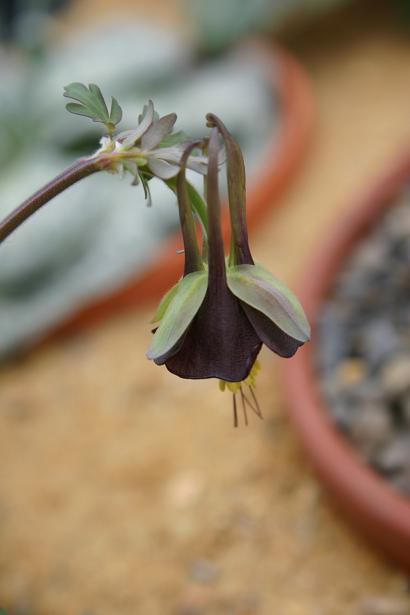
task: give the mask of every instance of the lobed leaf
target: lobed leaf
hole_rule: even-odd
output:
[[[94,113],[90,112],[87,108],[82,105],[78,103],[69,103],[66,105],[66,109],[70,112],[74,114],[85,116],[95,121],[95,117]]]
[[[88,87],[81,83],[75,82],[64,87],[64,96],[72,99],[78,102],[66,104],[66,109],[70,112],[78,115],[82,115],[90,118],[95,122],[99,122],[105,124],[110,131],[122,119],[122,110],[117,100],[112,97],[111,109],[109,114],[105,100],[99,87],[95,84],[89,84]]]
[[[122,117],[123,114],[122,109],[117,100],[113,97],[112,98],[110,114],[110,120],[113,124],[117,125],[121,121]]]
[[[109,120],[109,116],[108,109],[101,91],[99,87],[95,84],[90,83],[88,87],[89,87],[90,96],[88,96],[88,100],[91,105],[96,108],[97,111],[102,118],[106,118],[105,121]],[[84,86],[85,92],[88,89]]]

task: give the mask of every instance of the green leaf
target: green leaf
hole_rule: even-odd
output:
[[[179,281],[168,290],[162,298],[158,306],[151,323],[155,323],[161,321],[172,300],[175,296],[177,292],[179,287],[180,281]]]
[[[148,359],[158,360],[175,346],[184,334],[198,311],[204,299],[207,290],[208,280],[207,272],[203,271],[190,273],[179,282],[177,290],[169,305],[165,312],[147,353]]]
[[[287,334],[297,340],[304,342],[310,338],[310,328],[303,309],[298,300],[291,290],[260,265],[241,265],[227,268],[227,280],[228,286],[232,293],[242,301],[263,313],[266,316]]]
[[[105,124],[110,134],[115,125],[122,119],[122,110],[116,99],[112,98],[111,111],[109,114],[106,103],[99,87],[95,84],[89,84],[88,88],[82,83],[75,82],[66,86],[64,92],[65,97],[73,99],[78,102],[66,104],[66,109],[72,113],[88,117],[95,122],[99,122]]]
[[[125,170],[129,172],[134,178],[132,185],[138,185],[140,181],[139,174],[138,166],[136,162],[133,160],[129,160],[125,158],[124,158],[121,163],[124,169]]]
[[[151,207],[152,205],[152,200],[151,193],[149,185],[149,181],[148,177],[144,174],[140,172],[140,177],[144,192],[145,200],[146,198],[146,203],[147,207]]]
[[[102,118],[106,118],[108,121],[109,117],[108,109],[101,91],[99,87],[95,84],[89,84],[89,91],[91,94],[89,100],[96,109]]]
[[[138,173],[138,166],[134,160],[124,158],[122,161],[122,164],[125,170],[126,170],[133,175],[139,174]]]
[[[190,182],[186,182],[187,190],[191,205],[193,209],[197,215],[201,223],[202,229],[205,237],[207,237],[208,218],[207,209],[206,205],[202,197],[195,188]]]
[[[66,105],[66,109],[73,114],[82,115],[94,120],[94,113],[90,112],[87,108],[80,104],[76,103],[69,103]]]
[[[158,147],[160,148],[165,147],[169,147],[180,143],[189,140],[189,136],[183,131],[178,131],[176,132],[166,136],[160,143]]]
[[[110,114],[110,120],[113,124],[117,125],[121,120],[123,114],[122,109],[117,100],[113,97],[112,98]]]

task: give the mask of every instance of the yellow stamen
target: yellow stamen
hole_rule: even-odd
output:
[[[244,385],[255,388],[256,384],[255,380],[257,375],[261,368],[260,364],[258,360],[256,360],[252,367],[250,372],[246,379],[238,382],[232,382],[221,380],[219,380],[219,387],[221,391],[227,390],[234,394],[240,390],[242,385]]]
[[[243,381],[233,382],[219,380],[219,387],[221,391],[229,390],[232,394],[234,421],[234,427],[238,427],[238,411],[236,394],[239,393],[239,398],[242,409],[245,425],[248,425],[247,408],[251,409],[259,418],[263,418],[262,415],[261,410],[254,391],[256,384],[256,376],[260,369],[260,363],[256,360],[248,376]],[[245,394],[244,387],[248,387],[248,395]]]

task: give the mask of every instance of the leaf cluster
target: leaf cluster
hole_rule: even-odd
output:
[[[112,96],[111,101],[110,112],[100,89],[97,85],[91,83],[88,87],[82,83],[74,82],[64,87],[64,96],[72,99],[78,102],[71,102],[66,105],[66,109],[71,113],[88,117],[93,121],[105,124],[110,137],[117,124],[121,121],[123,113],[122,109],[117,100]]]

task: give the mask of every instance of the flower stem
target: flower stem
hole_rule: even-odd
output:
[[[0,244],[5,239],[27,219],[49,201],[64,190],[78,181],[92,174],[101,170],[110,163],[110,158],[103,154],[102,155],[82,158],[77,161],[29,197],[14,210],[4,219],[0,223]]]
[[[195,222],[189,198],[185,173],[186,163],[192,151],[200,142],[193,142],[185,150],[180,162],[180,170],[177,176],[176,183],[176,187],[181,230],[184,244],[185,260],[184,276],[195,271],[199,271],[203,269],[203,265],[198,246]]]

